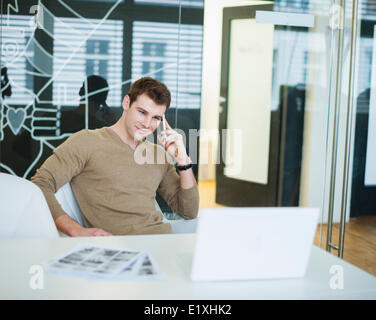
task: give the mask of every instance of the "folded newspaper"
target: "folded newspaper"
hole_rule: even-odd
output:
[[[156,264],[147,252],[138,251],[130,249],[118,248],[86,244],[80,244],[70,251],[62,255],[44,262],[43,264],[45,271],[50,272],[68,275],[117,280],[123,280],[152,279],[159,278],[161,274]]]

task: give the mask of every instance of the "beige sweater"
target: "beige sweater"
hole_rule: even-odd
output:
[[[121,139],[111,128],[106,127],[95,130],[82,130],[74,134],[56,149],[31,179],[43,191],[50,209],[55,220],[65,213],[54,196],[58,189],[69,181],[74,194],[80,207],[86,227],[92,227],[101,228],[115,235],[165,233],[171,233],[171,226],[162,222],[162,214],[155,209],[155,202],[156,190],[163,197],[172,209],[185,219],[191,219],[197,216],[199,204],[199,197],[197,184],[189,189],[182,189],[180,185],[180,178],[175,169],[168,154],[162,147],[147,141],[141,142],[135,150],[125,143]],[[140,159],[147,162],[140,165]]]

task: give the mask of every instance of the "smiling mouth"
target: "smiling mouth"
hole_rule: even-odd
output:
[[[144,134],[152,132],[148,129],[143,129],[136,126],[137,131],[138,131]]]

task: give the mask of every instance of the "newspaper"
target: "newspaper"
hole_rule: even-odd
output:
[[[134,262],[122,272],[113,279],[120,280],[129,280],[140,279],[138,280],[145,279],[150,280],[155,279],[159,279],[163,276],[158,267],[149,254],[144,253],[142,257],[135,262]]]
[[[117,280],[123,280],[153,278],[159,277],[160,273],[157,266],[148,253],[130,249],[109,247],[87,244],[80,244],[68,252],[62,255],[49,260],[43,263],[44,269],[48,272],[77,276],[112,279]]]

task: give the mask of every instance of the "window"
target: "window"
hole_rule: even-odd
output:
[[[136,79],[144,76],[151,76],[165,83],[170,89],[172,96],[172,100],[171,107],[185,108],[189,109],[196,108],[200,108],[201,74],[202,40],[202,26],[188,25],[180,25],[172,23],[160,23],[135,21],[133,25],[132,79]],[[178,72],[175,72],[178,64]],[[177,97],[177,90],[179,94]]]
[[[53,100],[63,106],[78,106],[79,98],[78,92],[87,76],[95,74],[105,78],[108,83],[110,88],[107,100],[108,107],[119,107],[121,103],[122,61],[123,57],[123,22],[119,20],[107,20],[90,36],[92,29],[102,21],[98,19],[88,19],[92,24],[91,26],[85,21],[75,18],[59,18],[55,17],[54,34],[54,61],[53,68],[55,79],[53,88]]]

